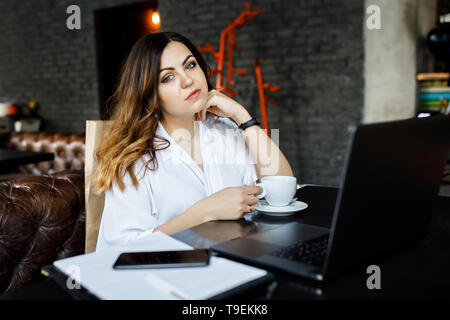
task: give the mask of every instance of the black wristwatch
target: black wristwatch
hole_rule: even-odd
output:
[[[256,118],[253,118],[243,123],[238,127],[243,130],[248,129],[246,128],[256,125],[258,125],[259,127],[260,123]]]

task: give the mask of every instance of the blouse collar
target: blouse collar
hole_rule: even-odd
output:
[[[179,158],[183,156],[185,151],[181,147],[168,133],[165,129],[161,122],[159,120],[156,134],[159,136],[164,138],[170,142],[170,146],[163,150],[159,150],[158,152],[161,159],[166,160],[174,158],[174,157]],[[200,121],[196,121],[198,125],[200,137],[200,144],[203,145],[203,135],[207,133],[204,129],[205,124]],[[159,139],[155,139],[157,140],[157,146],[163,147],[167,144]]]

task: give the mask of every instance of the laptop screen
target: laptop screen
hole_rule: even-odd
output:
[[[358,126],[353,135],[350,143],[344,170],[344,175],[339,192],[332,223],[330,242],[325,271],[328,274],[338,273],[349,266],[345,262],[355,264],[355,259],[362,262],[372,261],[385,254],[414,244],[425,236],[435,200],[438,194],[446,161],[450,147],[450,117],[441,117],[417,118],[405,120],[363,125]]]

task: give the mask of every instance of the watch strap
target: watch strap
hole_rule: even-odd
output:
[[[243,123],[238,127],[243,130],[244,130],[254,125],[258,125],[258,126],[260,125],[259,121],[255,118],[253,118]]]

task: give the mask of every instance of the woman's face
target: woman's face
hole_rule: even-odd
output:
[[[176,117],[189,117],[202,110],[206,105],[208,94],[207,80],[203,72],[192,53],[182,42],[172,41],[164,48],[161,58],[158,91],[158,95],[162,111]]]

